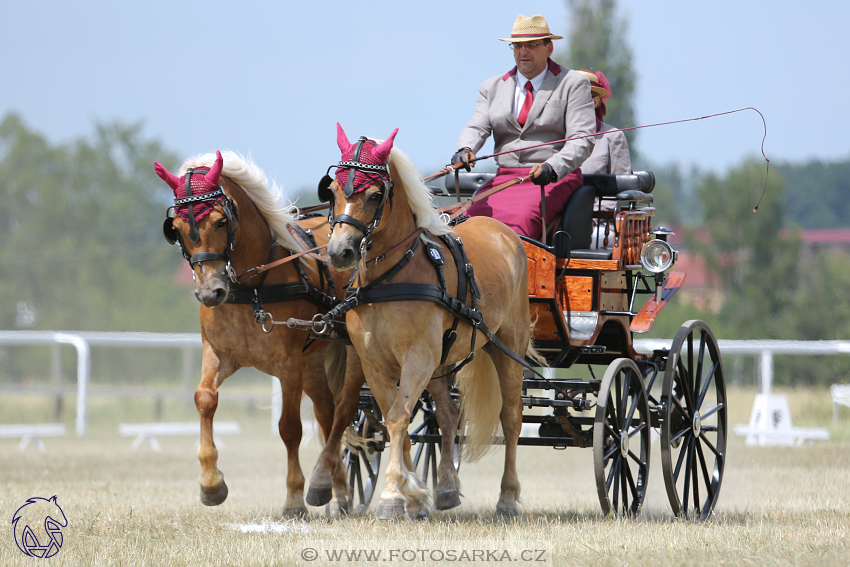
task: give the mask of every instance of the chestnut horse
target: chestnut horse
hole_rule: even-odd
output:
[[[309,317],[316,313],[317,306],[326,308],[335,303],[319,289],[335,295],[317,260],[302,257],[259,274],[248,270],[304,250],[308,244],[292,233],[297,221],[281,203],[281,189],[269,183],[261,169],[232,151],[189,158],[176,176],[156,162],[156,173],[174,190],[175,202],[163,228],[167,241],[179,244],[192,269],[196,284],[195,295],[200,302],[200,319],[203,344],[202,377],[194,396],[201,427],[198,455],[201,466],[199,499],[207,506],[219,505],[227,498],[228,488],[217,466],[218,453],[213,438],[213,422],[221,384],[240,367],[252,367],[280,379],[283,405],[278,430],[287,450],[287,492],[283,515],[304,515],[307,511],[303,495],[305,481],[299,459],[302,430],[300,411],[302,392],[312,399],[317,421],[325,435],[332,429],[334,398],[324,367],[325,354],[333,349],[323,341],[308,343],[308,332],[285,327],[275,328],[274,321],[285,321],[291,317]],[[348,506],[347,487],[343,467],[337,465],[333,479],[334,504],[344,511]],[[333,388],[338,391],[343,378],[341,371]],[[301,223],[316,227],[324,218]]]
[[[382,144],[363,138],[351,145],[341,127],[337,125],[341,159],[334,179],[327,175],[320,185],[320,198],[330,201],[332,234],[326,251],[333,270],[357,269],[357,287],[349,290],[348,299],[332,315],[344,314],[348,333],[361,362],[365,378],[384,415],[390,441],[390,453],[377,518],[426,517],[429,497],[410,463],[407,432],[413,407],[432,377],[450,373],[450,365],[467,363],[458,374],[462,414],[469,423],[462,448],[465,460],[471,460],[489,448],[501,422],[506,451],[497,512],[504,515],[517,515],[520,487],[516,472],[516,449],[522,421],[522,367],[518,361],[530,351],[531,327],[525,249],[518,236],[501,222],[485,217],[470,218],[451,229],[433,209],[431,195],[408,157],[392,146],[396,131]],[[326,483],[349,410],[338,407],[335,424],[312,475],[307,497],[309,503],[317,480]],[[465,302],[441,303],[433,297],[415,297],[425,287],[457,297],[466,296]],[[341,400],[348,400],[356,380],[350,364]],[[443,454],[440,477],[453,474],[451,463]],[[463,259],[455,260],[448,245],[458,250]],[[383,292],[395,296],[393,300],[379,298]],[[483,320],[482,326],[469,323]]]

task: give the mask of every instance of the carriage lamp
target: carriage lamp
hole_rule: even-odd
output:
[[[666,241],[659,239],[655,239],[646,243],[641,250],[640,260],[643,267],[649,271],[657,274],[666,271],[675,263],[677,254]]]

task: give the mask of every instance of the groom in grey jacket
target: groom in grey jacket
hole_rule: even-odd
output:
[[[527,182],[494,194],[474,204],[468,214],[492,216],[511,226],[517,232],[533,238],[541,238],[540,191],[533,184],[546,186],[547,222],[562,211],[570,195],[583,183],[580,166],[591,153],[595,142],[596,122],[589,80],[580,73],[559,65],[550,59],[553,49],[552,40],[563,38],[552,34],[543,15],[528,17],[520,14],[515,21],[511,37],[499,39],[510,43],[516,64],[512,70],[487,80],[480,85],[478,100],[472,118],[460,133],[452,163],[463,163],[468,170],[470,163],[490,135],[494,137],[495,153],[517,150],[497,157],[499,169],[497,176],[489,185],[496,185],[519,176],[533,175],[533,183]],[[527,150],[523,148],[567,138],[577,139]]]

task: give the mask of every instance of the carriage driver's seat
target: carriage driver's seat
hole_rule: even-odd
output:
[[[653,197],[649,194],[653,190],[655,182],[654,174],[650,171],[636,171],[629,174],[584,174],[584,184],[570,198],[565,208],[557,230],[567,233],[570,238],[553,236],[548,240],[554,244],[556,257],[560,258],[593,259],[597,260],[612,259],[612,248],[591,249],[594,217],[600,221],[600,211],[594,211],[594,204],[596,197],[606,200],[616,201],[622,204],[632,202],[651,203]],[[613,240],[613,227],[611,236]]]

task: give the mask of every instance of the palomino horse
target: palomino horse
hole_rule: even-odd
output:
[[[463,447],[465,460],[480,455],[489,447],[501,421],[506,452],[497,513],[516,516],[520,489],[516,471],[516,449],[522,421],[522,369],[517,359],[526,355],[531,335],[526,252],[518,236],[502,223],[487,217],[471,218],[451,229],[433,209],[430,191],[422,183],[409,158],[392,147],[395,132],[381,144],[362,138],[352,145],[337,124],[341,159],[334,179],[327,175],[320,185],[320,197],[330,201],[332,234],[326,251],[333,270],[357,269],[359,288],[352,288],[343,304],[329,315],[336,316],[347,311],[346,326],[371,390],[384,414],[390,440],[389,462],[377,514],[380,519],[427,515],[428,496],[410,462],[407,431],[413,406],[432,378],[450,372],[450,365],[468,362],[456,377],[462,395],[461,410],[469,424]],[[338,405],[333,429],[311,479],[308,503],[316,480],[325,478],[336,453],[346,414]],[[444,452],[440,477],[455,472]],[[352,373],[350,366],[341,400],[348,399]]]
[[[283,401],[278,430],[287,450],[287,495],[282,514],[299,516],[307,512],[303,495],[305,481],[298,456],[302,433],[300,410],[302,391],[312,399],[317,420],[326,435],[333,423],[334,397],[323,367],[327,342],[309,343],[307,331],[274,327],[273,320],[284,321],[289,318],[315,315],[318,305],[326,310],[334,301],[319,291],[324,288],[332,293],[318,261],[302,257],[263,273],[248,271],[306,248],[295,229],[296,219],[280,205],[281,189],[270,185],[261,169],[232,152],[201,155],[183,163],[180,178],[156,163],[156,172],[174,191],[175,205],[164,226],[165,237],[173,244],[177,241],[191,266],[196,284],[195,295],[201,303],[200,318],[203,344],[202,377],[194,396],[201,426],[199,450],[201,502],[209,506],[219,505],[226,499],[228,490],[217,464],[218,453],[213,440],[213,419],[222,382],[241,367],[252,367],[279,378]],[[342,510],[348,509],[347,486],[343,468],[338,465],[333,484],[335,503]]]

